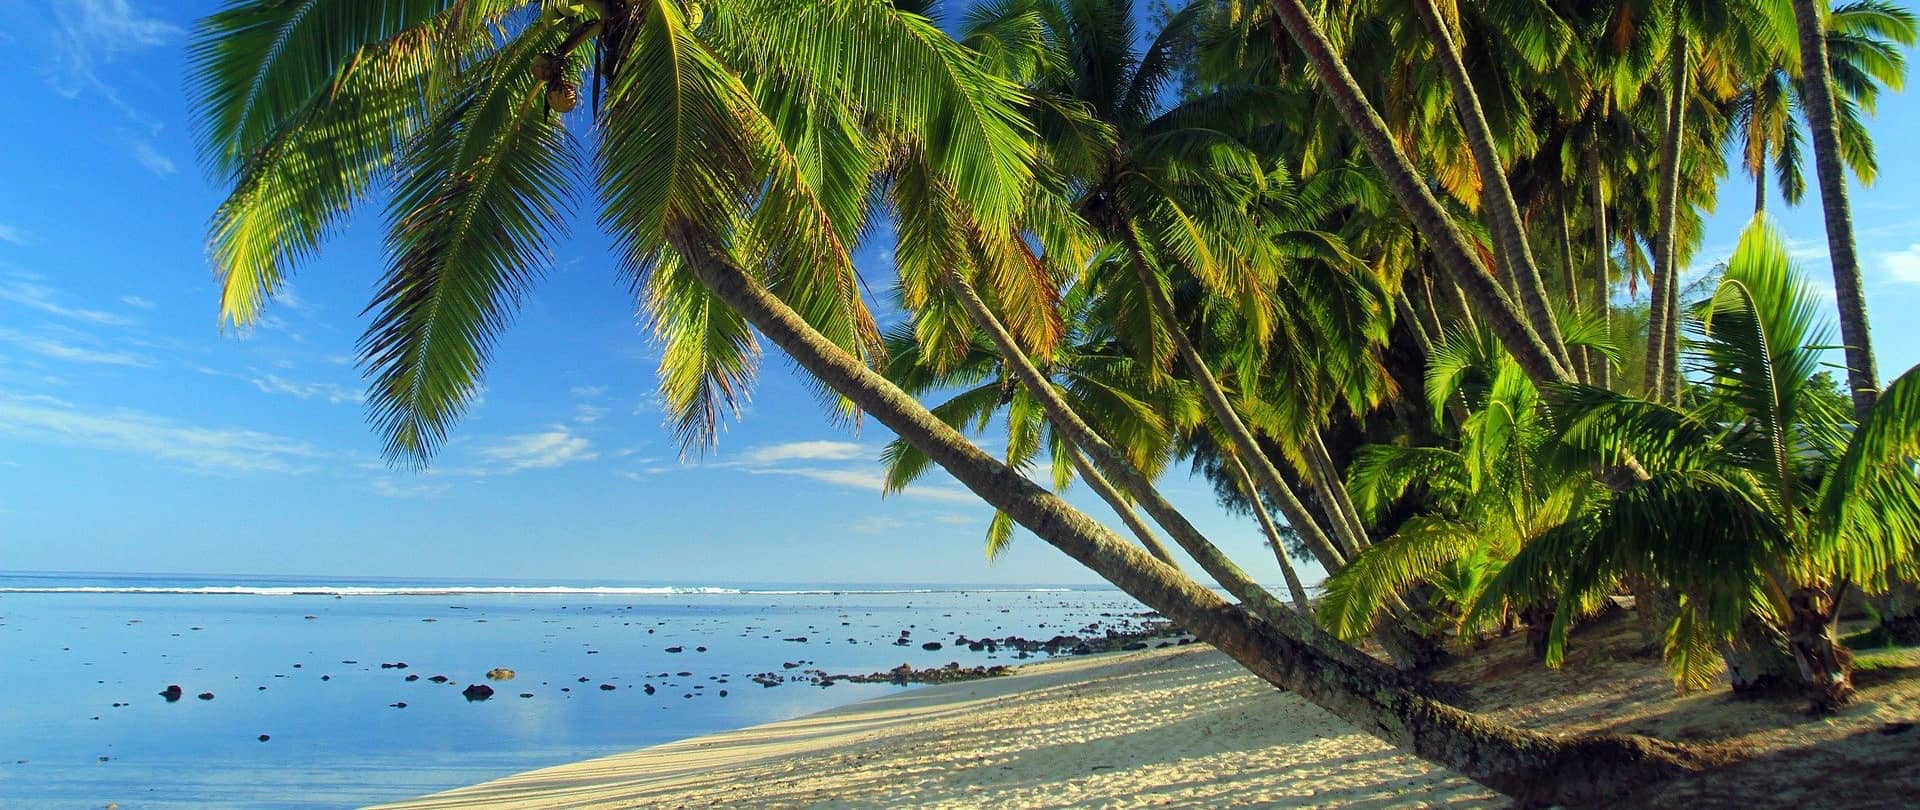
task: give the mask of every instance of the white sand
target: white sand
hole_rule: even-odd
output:
[[[1193,647],[1066,660],[1024,667],[1011,677],[913,689],[810,716],[534,771],[397,804],[393,808],[777,807],[1329,807],[1504,807],[1492,792],[1379,743],[1293,695],[1273,690],[1209,647]]]

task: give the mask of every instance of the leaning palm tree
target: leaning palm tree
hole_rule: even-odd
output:
[[[1897,382],[1903,396],[1858,425],[1812,386],[1826,340],[1818,323],[1818,301],[1787,256],[1784,239],[1760,218],[1746,231],[1713,295],[1698,308],[1691,359],[1704,384],[1690,409],[1588,388],[1568,392],[1557,410],[1565,443],[1605,458],[1632,451],[1652,475],[1596,503],[1594,508],[1526,545],[1487,590],[1501,599],[1555,599],[1561,616],[1611,590],[1623,577],[1638,576],[1666,582],[1682,599],[1667,631],[1667,659],[1678,684],[1701,685],[1717,671],[1720,652],[1755,618],[1783,634],[1816,708],[1827,711],[1848,701],[1852,691],[1850,657],[1833,633],[1839,593],[1848,581],[1871,592],[1885,588],[1888,569],[1911,576],[1920,556],[1912,528],[1920,525],[1920,480],[1913,474],[1914,388],[1920,388],[1920,368]],[[1564,644],[1565,622],[1556,617],[1550,644]]]
[[[1031,471],[1044,453],[1049,462],[1054,490],[1063,491],[1078,477],[1114,510],[1142,546],[1164,563],[1178,565],[1158,537],[1137,515],[1134,500],[1110,484],[1061,431],[1053,427],[1039,401],[1007,367],[1008,362],[985,336],[977,337],[961,358],[936,357],[926,350],[911,327],[888,331],[886,377],[909,393],[920,396],[940,392],[945,399],[930,411],[957,429],[980,432],[999,422],[1005,431],[1007,465]],[[1095,321],[1084,288],[1075,287],[1062,300],[1064,331],[1059,349],[1052,355],[1053,386],[1070,407],[1124,454],[1126,461],[1150,479],[1157,478],[1171,460],[1174,436],[1203,419],[1190,385],[1150,386],[1134,358],[1114,342],[1112,332]],[[883,449],[886,486],[891,492],[905,488],[931,467],[928,457],[910,444],[896,438]],[[1004,513],[996,513],[987,532],[987,556],[996,558],[1010,542],[1012,523]]]
[[[845,170],[880,163],[845,139],[870,123],[913,136],[941,177],[997,229],[1018,209],[1032,168],[1016,114],[1019,97],[929,21],[884,0],[729,0],[700,4],[663,0],[582,0],[576,3],[469,2],[307,3],[237,0],[201,24],[194,49],[199,130],[210,163],[236,190],[214,218],[213,256],[224,287],[223,317],[248,321],[345,213],[377,191],[390,192],[389,259],[363,355],[372,375],[371,411],[396,462],[424,464],[476,392],[491,343],[531,287],[581,174],[591,178],[621,265],[651,299],[655,324],[676,334],[666,387],[696,392],[681,407],[694,434],[747,385],[754,330],[782,349],[829,393],[837,414],[858,408],[912,444],[994,508],[1267,679],[1388,741],[1510,794],[1538,802],[1592,803],[1702,764],[1688,748],[1632,736],[1555,737],[1505,726],[1432,700],[1374,672],[1345,665],[1284,624],[1265,623],[1124,541],[968,441],[873,369],[878,351],[844,245],[868,184]],[[585,95],[595,100],[583,138],[563,124]]]

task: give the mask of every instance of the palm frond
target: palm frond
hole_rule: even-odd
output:
[[[369,409],[385,436],[388,456],[424,465],[478,387],[491,346],[547,261],[550,242],[564,229],[575,149],[566,129],[546,110],[545,84],[533,77],[529,65],[558,37],[533,35],[518,40],[477,66],[465,92],[424,127],[400,159],[402,176],[393,197],[387,246],[394,262],[368,310],[377,311],[360,344],[372,380]]]

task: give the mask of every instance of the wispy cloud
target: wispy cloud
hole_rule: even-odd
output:
[[[26,247],[31,246],[37,243],[37,237],[29,231],[13,225],[0,223],[0,242],[6,242],[17,246]]]
[[[91,88],[131,113],[111,86],[99,76],[101,67],[130,52],[165,45],[185,34],[179,26],[138,12],[127,0],[67,0],[51,4],[56,29],[54,38],[54,62],[48,80],[56,92],[73,97]]]
[[[864,534],[881,534],[906,528],[911,525],[905,520],[895,517],[883,515],[873,515],[859,518],[848,524],[848,528],[854,532]]]
[[[548,431],[510,436],[491,444],[477,448],[475,453],[488,463],[487,472],[510,473],[524,470],[550,468],[594,460],[599,456],[589,439],[572,434],[566,427],[560,426]]]
[[[27,281],[13,281],[0,282],[0,300],[62,318],[108,326],[125,326],[133,323],[130,319],[113,313],[65,304],[60,301],[58,292],[49,287]]]
[[[29,334],[9,329],[0,329],[0,341],[30,352],[58,360],[87,364],[144,367],[154,365],[151,359],[141,355],[113,350],[105,350],[73,345],[51,336]]]
[[[1876,257],[1881,268],[1892,281],[1904,284],[1920,284],[1920,244],[1913,244],[1902,250],[1877,253]]]
[[[238,427],[202,427],[128,409],[97,410],[45,396],[0,393],[0,437],[18,441],[96,448],[142,455],[207,471],[233,473],[267,472],[296,473],[308,471],[322,453],[306,443],[267,433]]]
[[[173,160],[163,154],[150,142],[137,136],[125,135],[123,141],[133,159],[157,177],[165,178],[177,173],[177,167]]]
[[[120,301],[124,304],[138,309],[151,310],[156,306],[153,302],[145,298],[134,295],[128,295],[120,297]]]
[[[376,478],[370,482],[369,487],[374,494],[389,498],[411,498],[430,497],[444,493],[450,488],[449,484],[413,481],[402,481],[389,478]]]
[[[361,403],[365,399],[362,391],[330,383],[306,382],[290,380],[270,373],[248,379],[254,386],[265,393],[290,395],[302,399],[319,398],[333,404]]]
[[[585,424],[590,424],[598,421],[609,413],[611,409],[587,403],[577,403],[573,419],[576,423]]]
[[[765,445],[749,449],[732,461],[738,465],[764,465],[792,461],[842,461],[862,458],[868,454],[860,444],[848,442],[817,440]]]
[[[860,466],[825,466],[831,462],[851,462],[874,459],[877,453],[857,443],[817,440],[784,443],[755,447],[714,466],[742,469],[753,474],[790,476],[877,494],[884,493],[884,477],[867,463]],[[971,502],[976,500],[973,495],[958,487],[915,485],[896,493],[904,496],[954,502]]]

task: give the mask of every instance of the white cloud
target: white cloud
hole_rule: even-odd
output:
[[[850,469],[841,469],[810,467],[767,467],[750,469],[752,473],[781,475],[799,477],[846,488],[880,494],[884,492],[884,478],[880,473]],[[904,496],[959,503],[977,502],[977,498],[969,492],[956,487],[911,486],[895,494]]]
[[[1902,250],[1878,253],[1877,258],[1881,267],[1893,281],[1905,284],[1920,284],[1920,244],[1913,244]]]
[[[598,457],[589,439],[571,434],[566,427],[557,427],[548,431],[507,437],[492,445],[475,449],[479,456],[497,467],[496,472],[509,473],[523,470],[549,468],[593,460]]]
[[[956,514],[941,514],[931,518],[935,522],[951,525],[970,525],[978,521],[978,518]]]
[[[55,66],[48,79],[57,92],[72,98],[88,87],[97,90],[118,106],[127,107],[97,73],[99,67],[128,52],[168,44],[183,35],[182,29],[170,23],[142,15],[125,0],[66,0],[51,4],[57,30],[53,39],[55,47]]]
[[[864,448],[859,444],[847,442],[817,440],[785,443],[752,448],[742,453],[733,463],[746,466],[775,464],[787,461],[840,461],[857,459],[866,455]]]
[[[140,355],[118,351],[93,349],[72,345],[51,337],[27,334],[8,329],[0,329],[0,341],[11,344],[24,350],[59,360],[79,363],[141,367],[152,366],[153,362],[148,358]]]
[[[156,305],[152,301],[142,297],[134,295],[127,295],[120,298],[122,303],[135,308],[148,310],[153,309]]]
[[[765,445],[748,449],[736,457],[711,466],[740,469],[753,474],[797,477],[845,488],[880,494],[884,494],[884,476],[870,467],[824,466],[829,463],[871,460],[877,456],[876,452],[858,443],[823,440],[814,440]],[[961,488],[940,486],[912,486],[897,493],[902,496],[954,502],[977,502],[976,497]]]
[[[575,386],[570,389],[570,392],[574,397],[590,399],[599,397],[605,394],[608,390],[606,386],[597,386]]]
[[[359,403],[364,400],[364,395],[361,391],[330,383],[314,383],[289,380],[273,374],[267,374],[249,379],[254,386],[265,393],[290,395],[303,399],[321,398],[332,404]]]
[[[177,173],[177,166],[172,160],[163,154],[152,144],[141,138],[129,136],[125,138],[127,148],[134,160],[156,176],[164,178]]]
[[[21,396],[0,392],[0,437],[21,441],[97,448],[139,454],[215,472],[305,472],[322,453],[306,443],[263,432],[233,427],[200,427],[157,416],[124,409],[96,411],[46,396]]]
[[[445,493],[449,488],[449,484],[400,481],[388,478],[377,478],[370,482],[370,489],[377,495],[390,498],[407,498],[428,497]]]
[[[29,232],[16,226],[0,223],[0,242],[7,242],[17,246],[26,247],[37,243],[37,238]]]
[[[103,311],[66,305],[57,300],[59,294],[52,288],[27,281],[10,281],[0,284],[0,300],[45,313],[68,319],[109,326],[128,326],[133,322],[122,316]]]
[[[853,521],[847,526],[851,531],[864,534],[880,534],[910,527],[908,522],[891,516],[877,515],[863,517]]]
[[[610,413],[610,409],[586,403],[578,403],[575,408],[574,421],[581,424],[590,424],[597,421]]]

